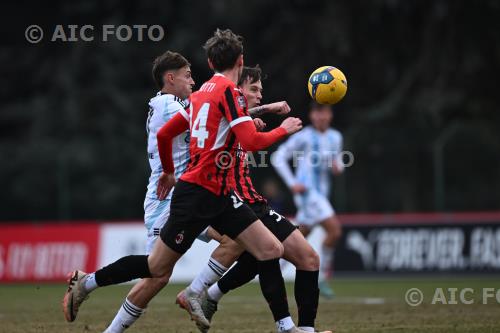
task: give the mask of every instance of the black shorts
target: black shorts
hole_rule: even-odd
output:
[[[219,196],[213,193],[199,185],[180,180],[176,185],[173,192],[169,218],[165,225],[160,232],[160,236],[164,243],[173,250],[182,254],[186,252],[198,236],[206,227],[211,226],[218,232],[226,235],[233,239],[237,237],[241,232],[258,219],[254,212],[234,193]]]
[[[282,243],[291,233],[297,229],[297,226],[296,226],[283,216],[272,209],[267,203],[263,202],[256,202],[249,205],[256,215],[264,224],[276,237]]]

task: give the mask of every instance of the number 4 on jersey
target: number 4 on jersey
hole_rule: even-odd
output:
[[[197,148],[204,148],[205,144],[205,140],[208,138],[209,134],[206,129],[206,125],[210,106],[210,103],[204,103],[201,107],[198,113],[191,130],[191,137],[197,138]]]

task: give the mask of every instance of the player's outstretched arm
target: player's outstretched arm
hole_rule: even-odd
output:
[[[280,115],[285,115],[287,114],[292,110],[286,101],[279,101],[281,102],[270,103],[272,104],[267,104],[255,107],[248,110],[248,112],[252,117],[256,117],[261,115],[265,113],[274,113]]]
[[[189,125],[186,114],[179,112],[162,127],[157,133],[158,149],[159,155],[164,173],[161,176],[158,182],[157,194],[159,199],[162,200],[167,196],[174,184],[175,180],[173,175],[174,169],[172,154],[172,142],[174,138],[188,129]]]
[[[255,151],[269,147],[269,146],[288,135],[292,134],[298,131],[302,128],[302,123],[301,119],[289,117],[283,121],[283,123],[278,127],[269,132],[262,133],[258,132],[253,121],[243,121],[232,127],[232,129],[243,149],[250,151]]]
[[[304,186],[298,182],[293,173],[288,163],[290,159],[294,158],[299,159],[305,159],[302,135],[298,134],[291,137],[284,143],[280,146],[271,159],[271,163],[277,172],[282,178],[287,185],[292,191],[294,193],[301,193],[306,190]]]

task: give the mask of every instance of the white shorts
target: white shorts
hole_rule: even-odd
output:
[[[160,235],[160,231],[167,221],[169,217],[170,213],[170,205],[173,191],[170,191],[166,199],[161,201],[157,199],[151,198],[146,198],[144,204],[144,220],[147,233],[146,254],[149,255],[153,248],[154,244],[156,240]]]
[[[294,200],[297,208],[296,222],[300,225],[314,226],[314,225],[319,223],[330,217],[335,215],[335,211],[327,198],[323,195],[318,192],[313,190],[310,190],[303,194],[299,194],[294,196]]]
[[[169,218],[170,212],[170,207],[173,190],[171,190],[166,199],[161,201],[153,198],[146,198],[144,204],[144,209],[145,213],[144,217],[145,225],[147,232],[146,254],[148,255],[152,252],[155,241],[159,238],[161,230]],[[207,243],[211,241],[211,238],[207,235],[208,229],[207,227],[198,237],[197,239]]]

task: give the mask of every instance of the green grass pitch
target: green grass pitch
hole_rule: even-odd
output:
[[[492,288],[496,291],[500,290],[500,279],[496,277],[474,277],[459,276],[453,277],[369,278],[337,278],[333,285],[336,293],[335,300],[321,300],[316,326],[321,329],[334,329],[336,333],[383,332],[410,332],[433,333],[462,332],[479,333],[500,332],[500,299],[488,297],[487,304],[483,304],[483,288]],[[40,284],[36,285],[0,285],[0,333],[37,333],[102,332],[114,316],[130,286],[119,286],[97,289],[83,305],[75,323],[66,323],[61,312],[61,300],[65,290],[65,285]],[[260,292],[258,284],[250,284],[226,296],[221,302],[214,318],[211,332],[275,332],[272,316]],[[184,285],[170,285],[153,300],[144,316],[126,332],[139,333],[198,332],[186,313],[173,305],[176,294]],[[457,288],[457,299],[464,288],[472,288],[473,293],[467,291],[466,300],[475,304],[440,304],[430,304],[437,288],[442,288],[448,301],[452,300],[447,288]],[[411,307],[405,303],[405,292],[411,288],[420,288],[425,296],[421,306]],[[293,286],[288,284],[289,301],[292,314],[296,321],[296,309],[293,297]]]

